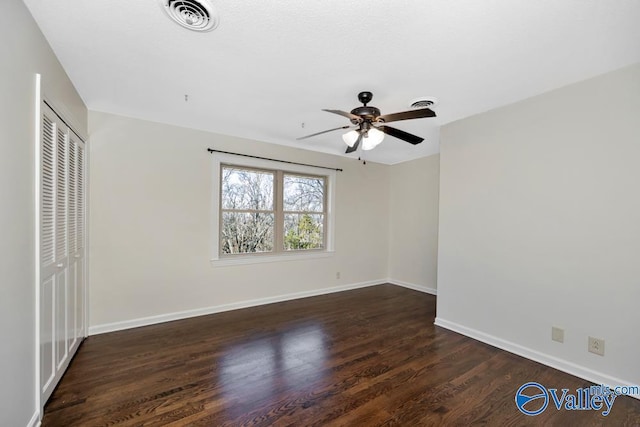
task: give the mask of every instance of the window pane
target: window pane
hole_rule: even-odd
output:
[[[221,232],[222,253],[228,254],[266,252],[270,252],[273,250],[274,232],[274,214],[268,213],[255,213],[223,212],[222,217],[222,234]]]
[[[223,167],[222,172],[222,180],[221,203],[223,209],[256,210],[273,210],[274,178],[274,174],[270,172],[252,170],[229,167]]]
[[[284,244],[285,250],[318,249],[323,247],[323,226],[324,214],[285,214],[284,219]]]
[[[324,189],[325,183],[324,178],[318,177],[303,176],[284,174],[283,202],[285,211],[324,212]]]

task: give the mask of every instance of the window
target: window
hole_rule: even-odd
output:
[[[332,250],[332,218],[331,211],[335,172],[307,166],[287,165],[260,159],[249,159],[227,154],[214,155],[214,221],[213,252],[212,263],[228,264],[271,261],[299,257],[327,256]]]
[[[324,223],[325,213],[324,208],[325,204],[324,199],[326,177],[296,175],[284,173],[282,183],[283,192],[284,236],[284,250],[297,250],[320,249],[324,248]]]
[[[231,254],[272,252],[275,246],[275,220],[276,214],[274,202],[274,195],[275,173],[271,171],[265,171],[253,170],[224,165],[221,170],[222,175],[221,202],[221,223],[220,232],[221,254]]]

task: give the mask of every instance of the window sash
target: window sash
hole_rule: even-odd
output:
[[[284,172],[283,178],[281,182],[283,191],[283,205],[285,201],[285,182],[287,178],[295,179],[296,178],[305,179],[310,181],[313,180],[317,180],[322,181],[322,188],[323,192],[322,196],[322,209],[313,211],[317,213],[321,213],[325,211],[326,201],[326,193],[325,189],[326,185],[326,177],[321,175],[304,174],[296,173]],[[305,211],[305,209],[284,209],[284,205],[282,210],[289,211]]]
[[[278,200],[280,204],[278,223],[281,227],[278,234],[281,240],[277,243],[281,253],[298,253],[318,251],[317,252],[325,251],[327,246],[327,199],[328,193],[327,189],[328,177],[323,175],[317,175],[308,173],[304,173],[283,171],[279,171],[278,182],[281,189],[281,196]],[[305,178],[321,179],[323,184],[323,190],[322,211],[284,210],[284,180],[285,176],[291,176]],[[288,214],[298,214],[323,215],[322,232],[322,241],[320,248],[296,249],[286,249],[285,244],[285,216]]]
[[[224,249],[227,241],[224,237],[225,231],[222,227],[220,231],[220,253],[226,256],[230,256],[265,253],[270,254],[274,252],[275,244],[275,215],[268,212],[266,213],[257,213],[255,214],[249,213],[249,218],[240,216],[241,224],[235,224],[235,231],[241,230],[243,225],[249,224],[249,227],[255,225],[251,220],[260,220],[263,228],[259,230],[263,235],[259,240],[251,239],[246,239],[242,241],[235,240],[233,235],[230,236],[229,247],[246,248],[250,245],[253,245],[253,251],[239,252],[225,252]],[[230,212],[223,212],[222,219],[224,221],[224,214]],[[252,229],[253,233],[259,229]]]
[[[250,172],[258,174],[271,175],[273,180],[272,185],[273,185],[271,197],[271,209],[254,209],[257,211],[268,211],[272,212],[276,210],[276,184],[277,176],[276,171],[260,168],[254,168],[229,164],[224,164],[220,169],[220,208],[227,210],[235,210],[233,209],[242,210],[254,210],[247,208],[224,208],[222,199],[223,191],[224,173],[225,169],[237,170]]]
[[[285,253],[293,253],[303,251],[321,251],[325,250],[326,244],[326,215],[321,212],[303,213],[305,212],[285,212],[283,215],[283,228],[282,232],[283,242],[283,248],[282,248]],[[309,215],[312,219],[315,217],[321,216],[322,220],[320,224],[320,228],[319,232],[321,237],[321,241],[319,243],[319,247],[301,248],[297,248],[287,249],[286,239],[287,231],[287,225],[286,216],[289,215],[297,215],[300,222],[300,216]],[[299,233],[297,237],[302,237]],[[298,222],[298,228],[300,223]]]

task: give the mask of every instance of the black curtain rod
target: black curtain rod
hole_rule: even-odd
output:
[[[340,168],[334,168],[322,166],[308,164],[288,161],[269,158],[238,153],[229,152],[225,151],[208,148],[207,151],[210,153],[215,153],[213,152],[228,154],[235,155],[252,158],[272,161],[284,163],[297,165],[314,167],[342,172],[344,170]]]

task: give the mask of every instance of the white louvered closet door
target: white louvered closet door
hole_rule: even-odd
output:
[[[43,103],[41,123],[40,220],[40,329],[41,402],[43,406],[62,376],[83,337],[85,277],[84,264],[84,225],[85,221],[84,198],[85,193],[84,172],[84,144],[47,105]]]
[[[68,208],[69,275],[68,282],[69,295],[68,299],[71,303],[67,305],[67,318],[70,337],[69,348],[73,349],[83,337],[84,327],[84,252],[85,248],[84,239],[84,225],[85,221],[84,210],[84,143],[71,132],[70,133],[68,160],[69,181]]]

